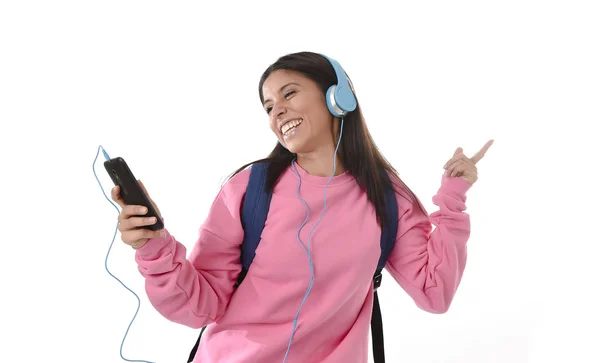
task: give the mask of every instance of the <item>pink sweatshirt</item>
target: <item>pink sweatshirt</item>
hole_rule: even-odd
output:
[[[274,190],[269,213],[255,258],[244,281],[234,293],[234,284],[241,269],[239,248],[243,238],[240,209],[249,177],[249,170],[241,172],[226,183],[215,199],[190,256],[186,260],[186,248],[168,233],[165,238],[150,240],[135,253],[139,270],[146,280],[146,291],[154,307],[169,320],[194,328],[210,324],[203,336],[194,362],[219,363],[258,362],[283,362],[295,316],[308,287],[310,276],[308,257],[296,238],[297,230],[306,217],[306,208],[296,196],[297,176],[290,166],[282,175]],[[372,279],[380,254],[380,232],[373,207],[350,174],[346,173],[333,178],[327,189],[327,212],[310,239],[315,275],[314,285],[301,311],[296,332],[286,362],[365,363],[371,353],[368,347],[373,297]],[[429,216],[423,214],[418,204],[412,203],[398,183],[399,227],[395,246],[385,268],[421,309],[434,313],[446,312],[459,285],[466,262],[466,245],[470,232],[470,218],[465,212],[466,193],[472,185],[461,178],[443,178],[440,189],[432,200],[440,209]],[[295,164],[302,180],[300,194],[310,207],[310,218],[300,234],[302,242],[307,245],[307,237],[323,211],[323,191],[328,178],[313,176]],[[392,281],[384,279],[382,287],[392,288]]]

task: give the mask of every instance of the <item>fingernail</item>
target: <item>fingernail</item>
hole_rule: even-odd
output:
[[[141,213],[145,213],[147,212],[147,208],[145,207],[141,207],[140,209],[139,207],[139,212]]]

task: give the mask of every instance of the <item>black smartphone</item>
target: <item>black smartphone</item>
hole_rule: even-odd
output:
[[[120,157],[117,157],[104,162],[104,166],[108,173],[114,184],[120,186],[120,194],[127,205],[141,205],[146,207],[148,211],[143,217],[156,217],[157,221],[155,224],[137,228],[146,228],[154,231],[163,229],[164,225],[157,212],[154,208],[131,171],[124,159]]]

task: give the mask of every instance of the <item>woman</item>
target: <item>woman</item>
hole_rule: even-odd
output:
[[[240,214],[250,172],[246,165],[233,174],[220,190],[200,231],[198,240],[187,260],[185,247],[166,230],[156,231],[135,228],[156,223],[138,216],[145,213],[139,206],[125,206],[116,187],[111,196],[123,209],[119,217],[122,240],[135,249],[139,270],[146,280],[147,294],[154,307],[169,320],[195,328],[209,325],[197,351],[195,362],[286,362],[291,363],[324,362],[367,362],[369,326],[373,304],[373,276],[380,254],[381,221],[385,221],[383,192],[389,180],[382,175],[383,170],[389,174],[396,194],[399,215],[396,242],[385,268],[421,309],[434,313],[446,312],[458,287],[466,262],[466,244],[470,231],[469,216],[464,212],[467,191],[478,178],[475,163],[483,157],[491,142],[472,158],[467,158],[459,148],[446,165],[440,188],[433,200],[440,209],[429,216],[413,193],[399,179],[396,172],[378,151],[368,131],[358,103],[344,117],[335,117],[336,111],[326,105],[327,89],[339,81],[329,58],[314,53],[302,52],[282,57],[265,71],[259,83],[259,95],[273,131],[279,141],[266,160],[270,162],[267,184],[273,193],[268,216],[252,266],[241,285],[234,289],[240,270],[240,247],[244,234]],[[306,258],[310,245],[310,261]]]

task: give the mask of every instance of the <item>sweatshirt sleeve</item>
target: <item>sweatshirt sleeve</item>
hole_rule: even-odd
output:
[[[434,313],[445,313],[449,308],[461,280],[466,263],[466,244],[470,234],[470,218],[466,211],[466,193],[473,185],[461,178],[442,176],[441,187],[433,198],[433,203],[440,208],[428,216],[418,199],[408,198],[404,192],[398,196],[399,212],[399,222],[396,243],[387,261],[386,269],[422,310]]]
[[[169,320],[194,328],[199,328],[216,321],[222,316],[233,292],[235,282],[241,270],[240,257],[240,248],[243,238],[243,231],[240,214],[241,201],[245,190],[245,184],[238,182],[244,175],[237,174],[237,182],[231,180],[221,189],[211,207],[207,218],[199,230],[199,236],[188,259],[186,259],[186,247],[165,229],[166,234],[164,238],[151,239],[141,248],[136,250],[135,257],[139,271],[145,279],[146,292],[151,303],[158,312]]]

